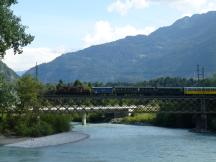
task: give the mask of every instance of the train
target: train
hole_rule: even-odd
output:
[[[133,95],[153,96],[172,96],[191,95],[216,95],[216,87],[146,87],[98,87],[94,87],[90,88],[80,87],[67,86],[57,89],[54,93],[57,95],[114,95],[118,96]]]

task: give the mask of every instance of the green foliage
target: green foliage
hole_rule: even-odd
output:
[[[24,136],[37,137],[49,135],[54,133],[53,129],[51,125],[43,121],[39,121],[33,124],[28,125],[28,121],[22,120],[20,120],[16,125],[15,129],[14,130],[16,134],[16,135],[20,136]]]
[[[92,123],[102,123],[111,121],[112,118],[113,120],[114,115],[111,113],[107,113],[95,112],[91,112],[87,114],[87,122]],[[75,113],[71,114],[71,121],[76,122],[80,122],[82,119],[82,115],[79,113]]]
[[[81,113],[77,113],[75,112],[71,114],[71,121],[76,122],[80,122],[82,119],[81,115],[79,114]]]
[[[7,116],[2,119],[1,123],[0,132],[6,135],[28,136],[32,137],[36,137],[48,135],[56,133],[65,132],[70,130],[70,119],[68,116],[64,115],[53,115],[55,114],[42,115],[41,118],[35,118],[34,114],[27,114],[25,115],[19,115]]]
[[[54,131],[54,133],[69,131],[70,129],[70,117],[68,115],[52,114],[45,114],[41,115],[41,120],[47,122],[45,123],[49,123],[52,127]]]
[[[11,6],[12,5],[16,3],[16,0],[1,0],[0,3],[0,30],[0,39],[1,37],[0,44],[0,57],[4,57],[6,50],[10,49],[12,48],[15,54],[18,53],[18,54],[22,53],[22,47],[26,46],[27,45],[33,41],[34,37],[30,35],[25,33],[26,26],[24,26],[20,23],[21,21],[21,19],[20,18],[15,16],[10,8]]]
[[[26,136],[36,137],[50,135],[51,133],[52,135],[54,131],[53,130],[52,126],[49,124],[43,121],[39,121],[41,122],[38,122],[30,127],[27,132],[29,134],[23,134]]]
[[[57,90],[60,89],[65,85],[63,81],[61,80],[59,80],[58,85],[57,83],[56,88]]]
[[[76,80],[73,85],[73,86],[78,87],[82,87],[83,85],[83,84],[80,80]]]
[[[123,123],[132,124],[141,123],[139,124],[144,123],[153,123],[155,122],[156,114],[153,113],[149,114],[151,113],[147,114],[149,113],[143,113],[141,114],[136,114],[132,116],[128,117],[124,117],[121,122]]]
[[[18,80],[17,85],[17,93],[20,99],[20,105],[19,103],[20,108],[25,109],[23,110],[30,108],[34,108],[38,107],[39,103],[39,95],[42,89],[42,84],[35,79],[34,79],[30,76],[24,76]]]
[[[17,98],[16,93],[14,89],[11,85],[7,84],[3,77],[0,74],[0,111],[4,112],[7,111],[14,106],[17,100]]]
[[[46,94],[49,95],[50,94],[51,95],[55,94],[57,88],[58,87],[53,84],[48,84],[50,83],[43,85],[42,94]]]
[[[93,123],[97,123],[108,122],[114,117],[109,115],[110,114],[106,114],[99,112],[95,112],[93,113],[89,113],[87,116],[87,122]]]
[[[187,87],[198,86],[198,83],[197,80],[191,78],[187,79],[188,78],[174,77],[162,77],[158,78],[135,83],[119,82],[112,82],[114,83],[108,82],[110,83],[105,84],[105,86],[110,86],[114,87],[115,86],[138,87]],[[200,83],[199,84],[205,86],[212,86],[216,85],[216,79],[213,77],[200,81]]]
[[[91,82],[88,82],[87,87],[89,87],[91,89],[93,86]]]

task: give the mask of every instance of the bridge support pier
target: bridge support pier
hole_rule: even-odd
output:
[[[133,109],[128,109],[127,116],[130,117],[132,115]]]
[[[201,114],[201,124],[202,122],[201,128],[201,132],[206,132],[207,130],[207,114]]]
[[[84,125],[85,126],[87,122],[86,121],[87,116],[86,112],[83,112],[82,115],[82,125]]]
[[[207,121],[206,106],[206,101],[205,99],[201,99],[201,112],[203,112],[199,115],[198,116],[196,119],[196,130],[200,132],[206,132],[207,130]]]

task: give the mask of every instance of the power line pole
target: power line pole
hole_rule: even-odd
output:
[[[198,85],[199,87],[200,79],[200,66],[201,65],[197,64],[197,79]]]
[[[205,79],[205,70],[203,66],[201,70],[200,71],[200,66],[198,63],[197,68],[197,78],[198,86],[200,86],[200,81]]]
[[[202,78],[204,81],[205,77],[205,70],[203,66],[202,68]]]
[[[36,61],[35,73],[35,77],[37,81],[38,79],[38,66]]]

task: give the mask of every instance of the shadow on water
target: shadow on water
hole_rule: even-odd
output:
[[[17,148],[12,148],[8,147],[0,146],[0,162],[31,162],[29,161],[34,162],[38,162],[41,156],[43,156],[43,152],[41,150],[37,149],[29,149],[21,148],[23,149]],[[7,157],[5,158],[2,157]]]
[[[0,162],[53,162],[159,162],[180,162],[184,161],[197,162],[211,162],[216,161],[216,153],[215,149],[216,143],[216,136],[212,135],[212,133],[206,134],[193,133],[183,129],[171,129],[149,126],[137,126],[113,124],[89,124],[86,126],[77,125],[74,125],[74,130],[90,135],[89,139],[75,143],[71,143],[54,147],[41,148],[37,149],[24,149],[0,147]]]

